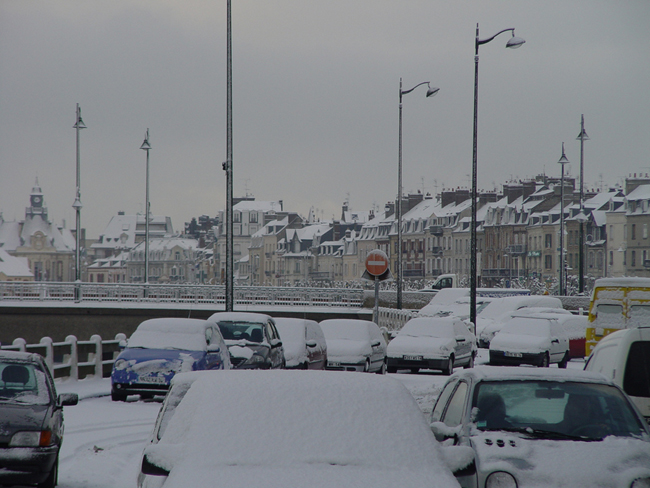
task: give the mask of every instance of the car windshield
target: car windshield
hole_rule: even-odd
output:
[[[46,405],[50,403],[50,394],[45,373],[34,364],[26,362],[20,362],[0,361],[0,403],[8,403],[38,405]]]
[[[550,333],[550,330],[548,321],[543,319],[525,318],[514,318],[506,323],[500,333],[522,335],[530,335],[542,337],[548,337]]]
[[[187,331],[153,330],[136,330],[127,341],[127,348],[162,349],[173,349],[191,351],[203,351],[206,347],[205,331]]]
[[[609,435],[627,437],[642,437],[645,431],[640,421],[627,400],[617,388],[608,385],[574,382],[562,382],[539,380],[485,381],[478,384],[475,390],[472,406],[472,415],[478,430],[504,430],[519,431],[532,436],[557,439],[590,440],[599,440]]]
[[[365,324],[357,322],[344,321],[333,320],[335,321],[325,321],[321,323],[322,330],[325,336],[326,340],[337,340],[339,339],[357,341],[368,341],[368,330]]]
[[[263,324],[257,323],[237,321],[220,321],[218,323],[221,333],[225,340],[243,340],[257,343],[261,343],[264,341]]]
[[[413,337],[422,337],[422,336],[438,338],[447,338],[454,337],[453,323],[438,322],[434,322],[426,320],[411,320],[401,330],[398,334]]]

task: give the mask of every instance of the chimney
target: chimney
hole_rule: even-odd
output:
[[[536,182],[533,180],[529,180],[522,183],[523,187],[523,194],[524,200],[526,199],[535,192],[536,188]]]
[[[459,189],[461,188],[457,189],[455,193],[455,197],[454,202],[458,205],[467,200],[471,198],[469,189]]]
[[[423,197],[422,193],[418,192],[417,194],[409,194],[407,198],[408,198],[407,207],[407,211],[409,211],[419,204],[419,203],[423,201]]]
[[[395,209],[395,203],[393,202],[389,202],[385,205],[384,209],[386,217],[390,217],[391,215],[395,214],[396,210]]]
[[[523,196],[524,190],[523,185],[519,183],[507,183],[503,185],[503,189],[504,197],[506,197],[509,204],[511,203],[521,196]]]
[[[455,202],[455,194],[453,190],[443,190],[441,193],[441,206],[444,207]]]

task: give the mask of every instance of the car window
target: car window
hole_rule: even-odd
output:
[[[46,405],[50,403],[51,399],[46,373],[35,364],[26,362],[0,361],[0,403],[8,403],[38,405]]]
[[[466,382],[459,382],[458,386],[452,397],[444,414],[442,420],[445,424],[451,427],[457,426],[462,422],[466,401],[468,386]]]
[[[592,371],[600,373],[609,378],[613,378],[614,371],[616,364],[616,358],[617,348],[615,344],[595,348],[585,367],[585,370]]]
[[[441,418],[447,403],[457,384],[457,380],[453,380],[445,386],[440,394],[432,412],[431,418],[431,422],[440,421]]]
[[[623,388],[626,393],[632,396],[639,397],[650,398],[650,341],[636,341],[631,344],[630,347],[626,364],[623,383]]]

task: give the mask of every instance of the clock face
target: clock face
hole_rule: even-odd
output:
[[[36,203],[40,203],[41,199],[39,196],[35,196],[33,199],[34,202]]]

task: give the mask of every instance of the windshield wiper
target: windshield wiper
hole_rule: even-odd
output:
[[[587,437],[568,434],[559,432],[540,429],[526,428],[511,428],[493,429],[510,432],[515,432],[525,434],[535,438],[546,439],[564,440],[587,441],[599,441],[603,439],[601,438]]]

